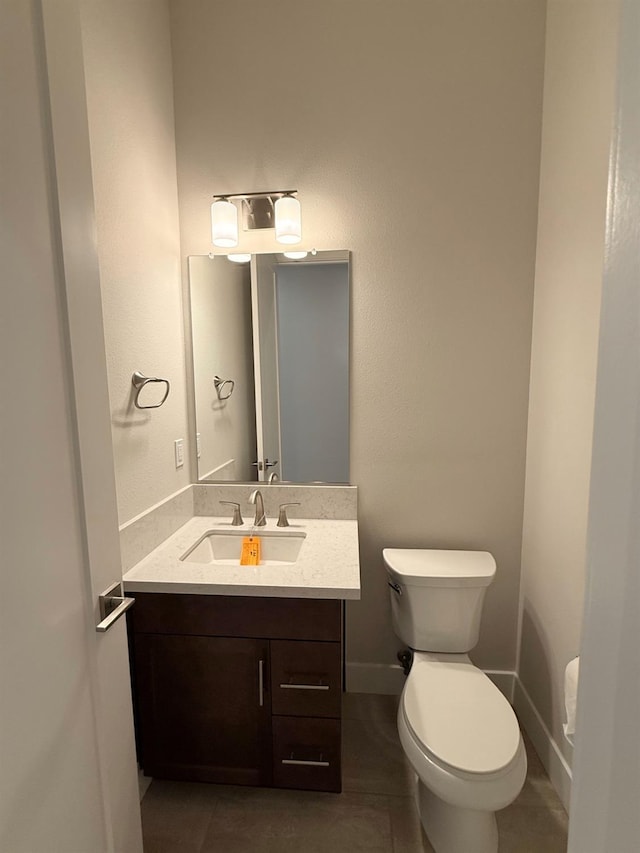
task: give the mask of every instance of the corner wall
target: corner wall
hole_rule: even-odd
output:
[[[84,0],[81,5],[97,233],[112,420],[112,431],[120,524],[189,484],[188,463],[176,471],[173,440],[184,438],[186,461],[188,452],[184,354],[171,55],[167,0],[111,0],[107,3]],[[134,407],[131,378],[136,369],[149,376],[168,378],[172,384],[169,398],[161,408],[144,412]]]
[[[539,0],[468,2],[464,0],[405,0],[401,3],[342,2],[171,0],[180,215],[183,255],[210,252],[210,206],[212,194],[297,188],[301,199],[305,248],[352,250],[351,398],[351,481],[358,486],[363,599],[347,608],[347,655],[350,663],[390,666],[401,643],[392,633],[382,548],[388,546],[489,549],[498,561],[498,579],[488,592],[476,663],[490,669],[513,670],[515,661],[540,138],[545,4]]]
[[[585,578],[586,540],[606,211],[608,166],[613,116],[617,4],[589,0],[581,3],[548,0],[542,146],[523,539],[520,615],[519,682],[522,689],[516,691],[516,706],[556,784],[568,800],[568,775],[562,759],[570,764],[572,751],[563,734],[565,665],[579,653]]]

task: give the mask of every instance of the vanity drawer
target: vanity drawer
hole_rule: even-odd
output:
[[[341,720],[294,717],[273,717],[273,785],[278,787],[337,792],[341,792]]]
[[[280,641],[272,640],[270,644],[271,658],[271,692],[272,714],[281,715],[340,718],[341,710],[341,644],[328,642]]]
[[[274,639],[289,639],[339,641],[341,637],[342,621],[341,602],[337,600],[317,599],[270,598],[262,597],[132,592],[137,604],[131,611],[130,625],[134,633],[153,633]]]

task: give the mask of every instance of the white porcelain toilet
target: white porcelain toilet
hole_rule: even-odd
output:
[[[392,605],[393,631],[413,650],[413,663],[402,694],[398,712],[398,728],[402,746],[418,777],[418,806],[423,827],[436,853],[495,853],[499,849],[495,811],[508,806],[520,792],[526,776],[526,755],[516,716],[506,698],[483,672],[472,664],[466,653],[477,644],[484,595],[496,572],[495,560],[489,552],[404,549],[383,549],[383,556],[387,569]]]

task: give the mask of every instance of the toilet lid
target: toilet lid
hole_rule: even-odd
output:
[[[470,663],[423,660],[415,660],[404,690],[403,699],[405,717],[414,735],[437,760],[455,769],[471,773],[495,773],[510,764],[516,755],[520,741],[520,732],[514,712],[506,699],[485,674]]]

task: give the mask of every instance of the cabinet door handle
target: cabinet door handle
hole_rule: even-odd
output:
[[[282,683],[278,686],[283,689],[310,690],[314,690],[327,691],[330,689],[328,685],[297,684],[287,683]]]
[[[280,762],[284,765],[310,766],[319,767],[329,767],[331,762],[325,761],[303,760],[288,759],[284,759]]]
[[[262,708],[264,704],[264,660],[260,658],[259,663],[258,671],[259,691],[259,704]]]

